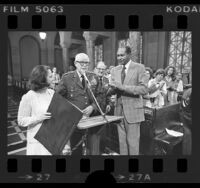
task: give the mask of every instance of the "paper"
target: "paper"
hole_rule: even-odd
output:
[[[183,136],[183,133],[172,130],[170,130],[166,128],[165,127],[166,132],[170,135],[175,137],[179,137]]]

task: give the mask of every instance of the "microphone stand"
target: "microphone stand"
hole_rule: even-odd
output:
[[[109,126],[109,122],[107,118],[105,112],[104,114],[95,96],[94,95],[94,94],[91,88],[91,84],[86,75],[84,73],[83,75],[87,83],[87,86],[92,96],[92,97],[94,100],[100,113],[101,113],[101,115],[106,122],[106,125]],[[101,131],[97,133],[99,135]]]
[[[94,94],[91,88],[91,84],[86,75],[84,73],[83,75],[84,77],[87,82],[87,85],[90,92],[97,106],[99,111],[101,114],[101,115],[106,122],[107,123],[109,123],[108,119],[106,118],[106,114],[104,113],[103,112],[95,96],[94,95]]]

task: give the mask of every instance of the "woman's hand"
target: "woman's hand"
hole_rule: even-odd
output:
[[[44,113],[40,115],[37,116],[37,120],[40,122],[44,121],[44,120],[52,118],[51,117],[51,113],[49,112],[45,112],[47,113]]]

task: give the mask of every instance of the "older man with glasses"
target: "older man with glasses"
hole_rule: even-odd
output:
[[[84,114],[84,117],[89,117],[92,113],[92,112],[97,110],[97,109],[96,105],[92,99],[91,93],[89,91],[87,82],[85,78],[87,77],[91,85],[91,88],[94,92],[97,84],[97,79],[95,74],[91,72],[88,72],[89,64],[90,63],[88,55],[84,53],[80,53],[76,55],[74,63],[76,69],[75,71],[71,71],[63,75],[63,76],[58,86],[56,91],[67,99],[72,103],[82,110]],[[77,129],[76,129],[72,135],[70,140],[71,144],[71,148],[73,148],[80,140],[83,134],[83,132]],[[73,153],[81,154],[81,150],[76,150],[79,152],[75,152]]]
[[[110,103],[110,97],[107,96],[107,94],[109,87],[109,82],[108,78],[105,77],[106,70],[106,66],[107,67],[103,61],[99,61],[101,62],[98,62],[96,67],[97,81],[97,86],[95,91],[95,95],[99,104],[101,108],[104,113],[108,113],[109,112],[111,108]],[[100,115],[100,113],[98,112],[94,115]]]

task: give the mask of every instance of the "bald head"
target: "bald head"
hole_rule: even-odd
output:
[[[75,56],[75,61],[85,62],[89,62],[89,58],[87,54],[83,53],[80,53]]]
[[[101,61],[97,63],[97,68],[102,68],[106,69],[106,67],[107,67],[103,61]]]

